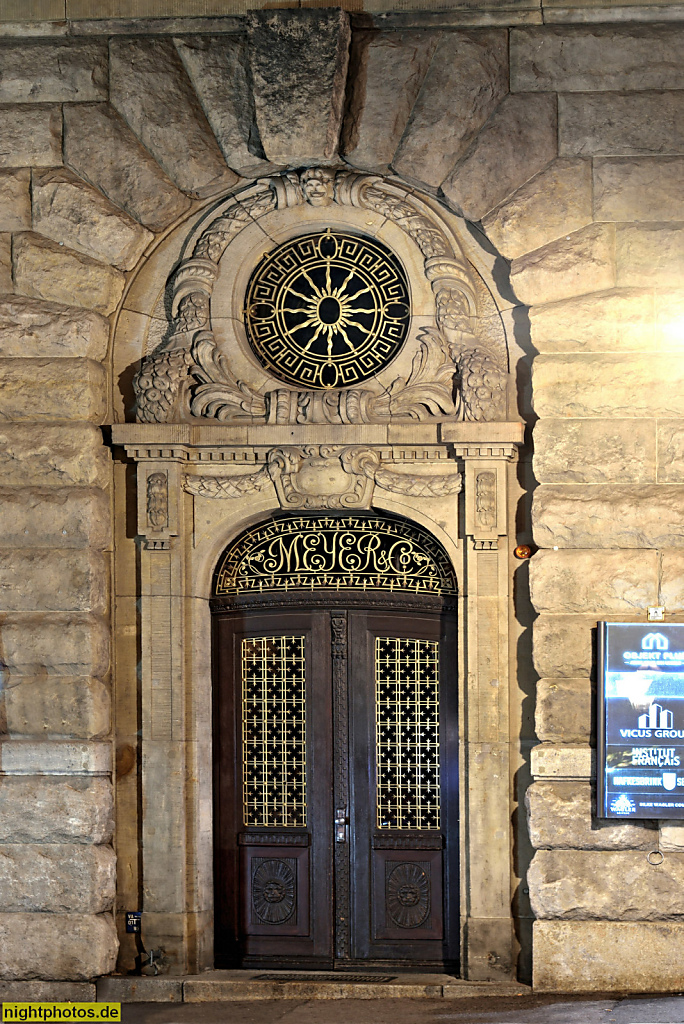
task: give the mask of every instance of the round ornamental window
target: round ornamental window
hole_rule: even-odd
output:
[[[345,388],[364,382],[386,366],[398,353],[409,329],[409,289],[406,275],[395,254],[375,239],[328,230],[294,238],[269,252],[253,273],[248,286],[244,314],[247,337],[256,357],[274,376],[287,383],[311,389]]]

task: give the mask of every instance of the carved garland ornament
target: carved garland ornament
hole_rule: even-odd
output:
[[[378,453],[371,448],[337,445],[278,446],[268,453],[266,465],[255,472],[236,476],[186,476],[183,487],[186,491],[200,497],[215,498],[235,498],[259,491],[273,481],[281,508],[293,510],[312,509],[370,509],[375,485],[394,493],[422,497],[439,497],[459,493],[462,485],[462,475],[456,471],[434,475],[399,472],[382,466]]]
[[[472,328],[477,316],[475,288],[468,265],[460,250],[456,253],[437,221],[401,186],[385,183],[380,177],[321,168],[262,179],[236,197],[199,237],[191,256],[180,264],[173,281],[172,328],[169,337],[145,359],[134,383],[139,422],[160,423],[178,419],[181,405],[188,404],[191,415],[221,420],[278,423],[380,423],[395,419],[421,420],[436,416],[473,420],[501,418],[504,411],[506,369],[482,348]],[[364,388],[297,391],[280,387],[264,394],[233,376],[211,330],[210,300],[224,251],[243,229],[273,211],[306,203],[318,207],[344,205],[375,211],[395,223],[413,240],[423,254],[425,274],[435,295],[435,326],[421,329],[419,348],[407,378],[396,378],[384,393]]]

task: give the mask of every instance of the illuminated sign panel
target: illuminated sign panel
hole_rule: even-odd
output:
[[[622,623],[600,622],[599,627],[598,748],[597,816],[604,818],[684,818],[684,624]]]

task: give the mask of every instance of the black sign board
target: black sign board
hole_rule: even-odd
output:
[[[137,912],[126,912],[125,916],[126,926],[126,933],[139,934],[141,933],[141,912],[135,911]]]
[[[684,624],[636,623],[601,623],[599,627],[598,662],[598,758],[597,815],[602,818],[639,819],[684,818]]]

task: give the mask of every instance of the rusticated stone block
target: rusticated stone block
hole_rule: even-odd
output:
[[[60,740],[51,739],[26,739],[21,741],[14,739],[0,741],[0,769],[4,775],[27,775],[31,776],[44,775],[66,776],[79,775],[109,775],[112,770],[112,742]]]
[[[110,543],[110,510],[106,494],[101,490],[63,487],[58,489],[0,488],[0,552],[5,548],[86,548],[104,550]]]
[[[684,856],[677,854],[666,856],[661,865],[652,866],[642,851],[600,851],[538,850],[526,874],[532,910],[538,919],[610,920],[617,921],[641,920],[646,921],[676,919],[684,916]]]
[[[54,486],[58,487],[81,486],[106,487],[111,479],[110,456],[98,428],[89,424],[44,425],[3,423],[0,427],[0,471],[2,482],[6,487]],[[100,521],[106,524],[107,519],[102,508]],[[59,534],[63,539],[70,536],[61,534],[62,525]]]
[[[380,172],[386,171],[390,165],[411,113],[439,39],[439,33],[435,31],[407,31],[403,32],[367,32],[355,33],[352,60],[355,68],[352,85],[352,97],[347,111],[343,133],[343,151],[346,159],[352,166]]]
[[[490,29],[481,31],[444,33],[436,49],[393,163],[393,167],[398,173],[436,187],[444,180],[507,92],[508,81],[507,39],[505,30]]]
[[[663,604],[669,613],[681,613],[684,609],[684,550],[666,550],[661,553],[661,575],[659,604]]]
[[[18,168],[32,166],[36,167],[57,166],[62,163],[62,120],[59,106],[15,106],[4,108],[0,120],[0,167],[11,167]]]
[[[616,233],[616,250],[617,282],[619,286],[632,287],[650,284],[656,287],[678,288],[684,278],[684,228],[658,225],[624,225],[618,227]]]
[[[113,793],[111,783],[104,778],[39,776],[0,776],[0,843],[103,844],[110,842],[113,834]]]
[[[609,418],[634,417],[652,417],[654,413],[654,398],[657,394],[657,413],[663,417],[684,417],[684,367],[670,357],[628,353],[621,355],[620,354],[544,355],[535,358],[533,366],[534,409],[540,417],[560,417],[564,416]]]
[[[102,615],[108,607],[108,564],[101,553],[90,551],[72,551],[66,560],[62,551],[36,548],[0,551],[0,611],[30,611],[91,612]]]
[[[14,292],[14,283],[12,277],[12,260],[11,255],[12,237],[10,233],[0,233],[0,291],[6,293]]]
[[[442,190],[462,211],[467,220],[478,221],[556,157],[557,147],[556,96],[530,93],[507,96],[488,120],[463,158],[442,185]]]
[[[265,159],[260,141],[255,138],[255,117],[254,100],[249,79],[247,40],[241,36],[222,35],[213,37],[191,36],[173,41],[227,163],[237,173],[251,178],[268,172],[274,167]]]
[[[78,40],[66,41],[36,41],[26,40],[0,48],[0,103],[59,102],[107,100],[107,42]]]
[[[512,261],[511,268],[511,282],[514,292],[521,301],[530,305],[555,301],[586,293],[612,288],[615,283],[615,262],[614,258],[615,236],[613,225],[593,224]]]
[[[582,485],[545,485],[535,490],[532,515],[536,542],[545,547],[586,548],[651,548],[684,546],[684,498],[681,487],[664,485],[597,485],[589,488]],[[625,608],[633,602],[634,609],[656,604],[649,553],[642,552],[637,559],[628,557],[623,552],[620,558],[644,575],[644,591],[633,591],[626,576],[616,576],[615,587],[624,587]],[[571,560],[580,558],[576,551],[563,556]],[[608,587],[607,577],[600,582],[603,589]],[[597,563],[608,554],[597,557]],[[606,601],[610,592],[606,589]]]
[[[539,675],[568,678],[589,675],[592,668],[594,643],[593,636],[597,619],[595,615],[586,616],[570,615],[542,614],[534,621],[533,632],[533,656],[534,666]]]
[[[483,226],[489,238],[505,257],[512,259],[542,247],[563,235],[568,235],[583,228],[592,221],[592,186],[590,161],[579,159],[553,160],[547,168],[534,176],[493,212],[483,219]]]
[[[13,247],[14,280],[17,291],[36,298],[93,309],[106,315],[114,310],[122,295],[125,279],[121,272],[32,232],[27,232],[14,235]]]
[[[625,822],[606,824],[592,820],[593,800],[591,783],[574,780],[546,780],[534,782],[527,790],[525,798],[531,843],[535,849],[585,850],[652,850],[658,833],[641,825]]]
[[[559,744],[546,742],[538,744],[531,749],[530,758],[530,771],[535,779],[568,779],[577,780],[590,779],[594,773],[594,759],[592,749],[586,744]]]
[[[110,42],[110,100],[145,147],[174,182],[185,191],[198,194],[207,189],[216,190],[229,188],[239,180],[236,174],[227,167],[217,143],[190,83],[171,39],[138,37],[114,38]]]
[[[152,238],[152,234],[121,210],[109,202],[100,192],[84,182],[66,168],[34,173],[32,179],[33,225],[40,234],[94,259],[124,270],[133,267]]]
[[[30,171],[27,167],[22,169],[0,171],[0,232],[20,231],[31,227]]]
[[[592,731],[592,692],[590,680],[586,678],[565,679],[561,678],[538,679],[536,691],[535,730],[540,741],[555,743],[589,743]]]
[[[511,91],[577,92],[679,89],[684,88],[684,30],[678,25],[550,26],[513,29],[511,33]]]
[[[266,158],[277,164],[313,163],[330,160],[337,152],[342,118],[350,36],[349,17],[344,11],[335,9],[300,9],[248,13],[249,53],[257,123]]]
[[[658,847],[662,852],[671,852],[684,853],[684,823],[680,820],[661,820],[659,824],[660,825],[659,832],[660,837]]]
[[[115,863],[116,856],[111,846],[91,846],[71,844],[30,845],[18,844],[0,845],[0,900],[4,912],[40,912],[90,914],[104,913],[112,908],[116,889]]]
[[[189,208],[190,200],[180,192],[115,111],[105,104],[66,104],[64,108],[64,161],[82,178],[95,186],[114,203],[152,231],[162,230]],[[61,159],[42,162],[51,165],[61,163]]]
[[[662,222],[684,220],[684,158],[640,158],[596,159],[593,163],[593,175],[595,214],[597,221],[639,221]]]
[[[19,675],[36,676],[40,674],[104,676],[109,666],[109,629],[105,621],[92,615],[73,613],[69,615],[52,613],[42,614],[4,614],[0,623],[0,639],[3,645],[3,659],[10,676]]]
[[[623,551],[573,550],[539,550],[530,563],[530,596],[535,609],[540,612],[622,614],[632,614],[657,603],[657,551],[641,551],[638,560],[626,558]],[[533,514],[535,536],[545,532],[544,522],[550,522],[545,530],[553,533],[555,540],[560,532],[567,541],[575,522],[585,515],[590,519],[596,515],[601,502],[592,495],[599,488],[570,487],[554,487],[549,485],[537,489],[535,496],[542,494]],[[568,489],[585,494],[590,489],[591,514],[583,501],[576,511],[570,499],[565,499],[564,494]],[[570,521],[561,519],[555,523],[553,497],[561,502],[563,509],[570,507]],[[594,526],[577,524],[586,536],[594,531]],[[544,494],[549,490],[554,492],[550,504],[545,503]],[[649,547],[645,542],[638,547]],[[614,488],[607,489],[611,495]]]
[[[97,313],[77,307],[63,305],[24,296],[11,295],[0,298],[0,358],[88,357],[99,361],[105,359],[109,334],[109,325],[106,319]]]
[[[534,307],[529,311],[531,339],[534,346],[542,353],[614,351],[625,352],[629,350],[646,351],[653,349],[656,343],[654,326],[655,318],[653,292],[644,289],[599,292]]]
[[[47,979],[86,980],[111,972],[115,968],[118,943],[115,927],[109,914],[94,915],[76,914],[2,913],[0,917],[0,979]]]
[[[103,366],[89,359],[0,359],[0,420],[82,420],[100,422],[104,417],[106,409],[106,375]]]
[[[533,984],[535,991],[564,992],[681,992],[684,969],[684,924],[672,922],[535,921],[533,931],[534,953]]]
[[[672,92],[598,93],[568,94],[559,96],[559,144],[561,156],[617,156],[678,155],[684,153],[684,90]]]
[[[655,293],[656,317],[656,336],[659,347],[664,350],[671,350],[679,355],[681,351],[682,337],[682,324],[684,324],[684,291],[681,287],[673,289],[666,289],[658,287]]]
[[[684,423],[680,420],[659,420],[657,424],[658,461],[657,470],[658,481],[663,482],[680,483],[684,482]]]
[[[46,735],[90,739],[103,737],[109,732],[111,721],[110,705],[111,701],[108,687],[99,680],[88,677],[62,677],[48,675],[36,678],[21,676],[11,677],[5,688],[5,706],[8,732],[11,737],[18,737]]]
[[[656,453],[655,426],[654,421],[624,420],[588,420],[542,419],[534,426],[534,475],[540,483],[603,483],[614,482],[637,483],[654,482]]]

